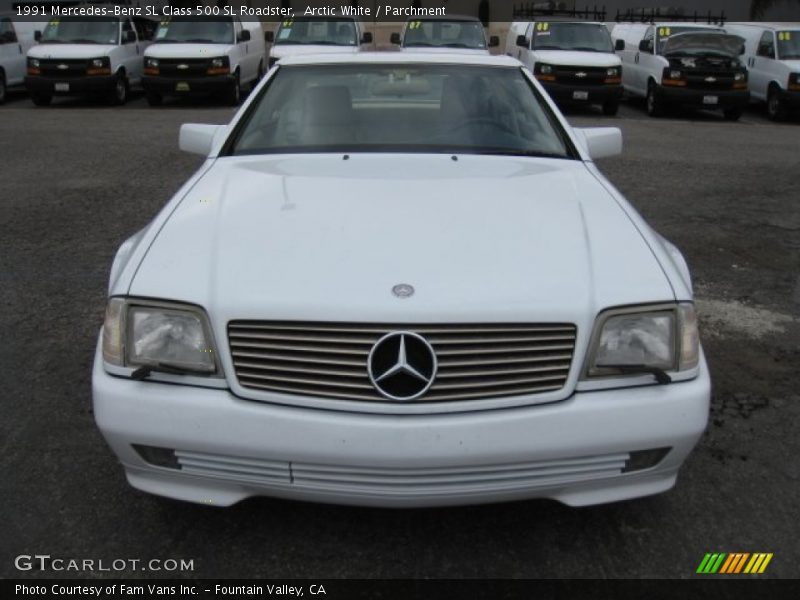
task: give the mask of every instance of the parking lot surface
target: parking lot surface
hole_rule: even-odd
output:
[[[178,151],[177,136],[181,122],[226,122],[234,111],[207,103],[167,102],[162,109],[150,109],[139,95],[123,108],[111,108],[81,100],[56,100],[51,108],[35,109],[25,95],[13,95],[0,112],[0,318],[3,403],[0,436],[3,526],[0,530],[0,577],[58,576],[347,577],[692,577],[706,552],[774,552],[765,577],[799,576],[797,501],[800,496],[800,375],[800,206],[798,194],[798,123],[772,124],[753,108],[736,124],[707,113],[677,113],[661,120],[648,119],[641,104],[625,104],[615,119],[577,108],[567,113],[574,125],[621,126],[626,143],[623,156],[601,162],[602,169],[658,231],[682,249],[693,270],[704,344],[714,386],[709,428],[682,470],[676,489],[657,497],[575,510],[545,500],[449,509],[393,511],[253,499],[226,510],[162,500],[131,489],[93,422],[90,388],[91,363],[104,308],[109,266],[118,244],[145,225],[202,161]],[[17,571],[14,556],[43,554],[70,559],[193,559],[193,571],[168,573],[127,569],[103,573]]]

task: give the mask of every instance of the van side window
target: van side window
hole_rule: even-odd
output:
[[[644,34],[643,41],[647,42],[647,45],[651,53],[656,53],[654,52],[655,46],[655,27],[649,27]]]
[[[759,56],[775,59],[775,45],[772,31],[765,31],[760,40],[758,45],[757,54]]]
[[[3,19],[0,19],[0,44],[13,43],[17,43],[17,38],[12,22],[7,18]]]

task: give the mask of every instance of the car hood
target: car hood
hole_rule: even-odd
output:
[[[662,55],[668,57],[673,54],[682,52],[692,48],[693,52],[705,50],[716,53],[723,53],[733,58],[738,57],[745,40],[739,36],[713,32],[688,32],[674,35],[668,39],[663,48]]]
[[[278,44],[272,46],[270,50],[270,57],[276,59],[280,59],[285,57],[310,54],[354,54],[360,52],[360,46],[345,46],[323,45],[287,44]]]
[[[611,67],[620,66],[621,62],[619,58],[616,54],[612,53],[581,51],[545,50],[534,50],[534,61],[559,66],[603,67]]]
[[[454,162],[449,155],[350,155],[349,161],[331,154],[219,158],[166,220],[140,265],[128,291],[131,295],[177,300],[207,307],[219,328],[232,319],[322,320],[392,322],[408,321],[411,313],[418,322],[507,321],[592,323],[597,311],[608,306],[673,300],[671,286],[646,242],[627,214],[581,161],[464,156]],[[413,297],[401,300],[391,294],[392,287],[403,282],[417,289]]]
[[[436,48],[427,46],[425,47],[402,47],[402,52],[413,53],[447,54],[487,55],[491,54],[488,49],[474,48],[462,48],[444,47]]]
[[[148,47],[145,56],[156,58],[174,58],[178,59],[205,58],[211,58],[217,56],[224,56],[228,54],[232,46],[228,44],[186,43],[156,43]]]
[[[43,43],[32,47],[28,52],[28,57],[40,59],[86,59],[99,57],[108,55],[117,45],[89,44],[51,44]]]

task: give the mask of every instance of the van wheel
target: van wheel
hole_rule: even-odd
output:
[[[0,104],[5,103],[7,90],[4,72],[0,72]]]
[[[602,111],[604,115],[609,116],[613,116],[617,115],[619,108],[619,102],[616,100],[606,101],[602,106]]]
[[[723,110],[723,115],[725,120],[732,121],[738,121],[744,113],[743,109],[739,108],[728,108]]]
[[[226,104],[233,106],[238,106],[241,101],[241,95],[240,76],[239,71],[236,71],[234,75],[234,80],[228,90],[226,94]]]
[[[773,87],[769,91],[767,103],[767,114],[770,119],[774,121],[783,121],[787,116],[787,111],[784,103],[781,97],[780,91],[777,88]]]
[[[659,117],[664,114],[664,110],[662,101],[658,99],[656,92],[656,87],[655,83],[651,81],[648,86],[648,88],[646,100],[647,114],[652,117]]]
[[[37,106],[49,106],[52,100],[52,95],[43,94],[41,93],[31,92],[31,99],[33,103]]]
[[[251,90],[255,90],[264,75],[264,70],[263,61],[260,61],[258,68],[257,75],[256,79],[253,81],[252,85]]]
[[[127,100],[128,92],[128,83],[124,74],[120,73],[116,78],[114,84],[109,100],[112,105],[124,105]]]
[[[149,105],[153,107],[160,106],[163,101],[163,96],[159,94],[152,92],[146,92],[146,99]]]

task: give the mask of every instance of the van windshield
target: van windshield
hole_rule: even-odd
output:
[[[611,53],[613,49],[612,41],[608,30],[603,24],[579,23],[558,23],[536,22],[533,26],[533,36],[532,47],[537,50],[554,50],[585,51]]]
[[[225,153],[231,155],[337,152],[410,153],[456,153],[573,158],[563,130],[520,68],[458,65],[364,63],[352,65],[341,64],[280,67],[260,96],[253,102]]]
[[[160,43],[198,43],[231,44],[235,42],[234,35],[233,21],[229,18],[215,17],[178,17],[176,18],[167,18],[161,22],[156,33],[155,42]]]
[[[119,44],[119,20],[115,18],[62,17],[50,20],[44,30],[40,42],[45,43],[105,44]]]
[[[486,41],[483,27],[480,22],[473,21],[415,20],[408,22],[405,30],[403,42],[403,47],[434,47],[480,49],[486,49]]]
[[[778,59],[783,60],[800,60],[800,30],[795,30],[791,31],[781,31],[777,33],[777,39]]]
[[[338,19],[316,20],[294,19],[296,20],[284,20],[279,27],[275,40],[275,44],[282,45],[296,44],[315,45],[356,46],[359,42],[354,22],[350,19]]]
[[[730,57],[738,56],[745,40],[738,36],[725,34],[711,31],[713,32],[693,32],[675,35],[669,38],[663,49],[663,55],[667,57],[682,56],[707,56],[712,55]]]

